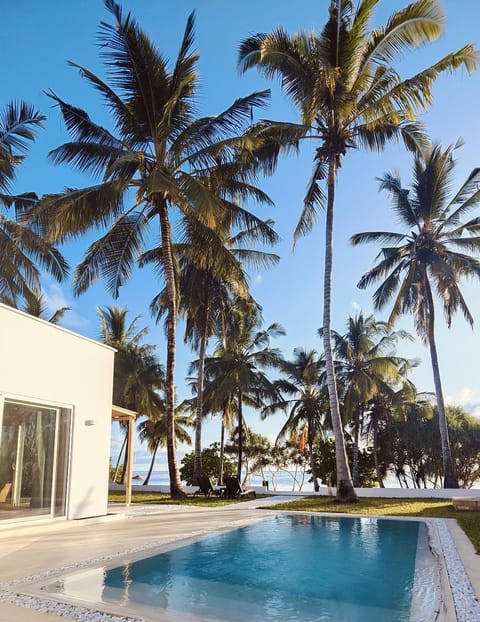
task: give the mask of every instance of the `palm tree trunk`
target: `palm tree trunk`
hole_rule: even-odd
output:
[[[167,425],[167,458],[169,470],[170,488],[170,494],[172,498],[185,498],[186,494],[182,486],[179,474],[176,457],[175,420],[175,387],[174,380],[176,345],[177,308],[175,275],[171,242],[171,229],[165,201],[160,201],[159,205],[160,229],[162,245],[162,256],[167,292],[167,354],[165,386],[166,401],[165,405]]]
[[[226,407],[222,415],[221,430],[220,448],[219,465],[219,470],[217,482],[217,486],[223,486],[223,470],[224,456],[225,434]]]
[[[207,343],[207,337],[209,310],[209,305],[207,302],[207,307],[205,311],[205,319],[200,343],[199,358],[199,364],[197,386],[196,416],[195,419],[195,446],[194,467],[193,476],[194,480],[198,477],[203,475],[202,460],[202,443],[201,439],[202,431],[203,409],[204,375],[205,360]]]
[[[353,454],[352,473],[353,483],[354,487],[359,487],[359,441],[360,419],[359,412],[360,406],[356,405],[354,412],[354,439]]]
[[[378,458],[378,419],[376,416],[372,423],[373,427],[373,454],[375,470],[377,478],[378,483],[380,488],[385,488],[383,481],[382,475]]]
[[[124,437],[120,451],[118,457],[115,469],[114,471],[113,480],[114,483],[117,483],[117,480],[120,463],[123,452],[124,451],[127,440],[127,433],[125,433],[125,437]]]
[[[130,451],[128,433],[128,427],[127,429],[126,436],[125,451],[123,465],[123,469],[122,473],[121,482],[123,484],[125,484],[126,480],[129,451]]]
[[[314,457],[314,451],[313,447],[314,443],[314,433],[310,431],[310,424],[308,430],[308,443],[309,451],[310,467],[312,474],[313,484],[315,492],[319,492],[319,487],[318,478],[316,472],[316,465]]]
[[[242,401],[242,392],[239,388],[238,395],[238,451],[237,474],[238,479],[241,483],[241,476],[243,457],[243,424]]]
[[[434,331],[434,305],[432,293],[427,279],[425,289],[426,289],[429,313],[428,328],[428,340],[430,351],[435,391],[437,403],[440,434],[441,439],[442,455],[444,474],[444,488],[459,488],[458,480],[455,473],[451,452],[445,408],[440,376],[438,359]]]
[[[329,161],[327,211],[326,216],[325,239],[324,299],[323,318],[323,338],[327,385],[335,445],[337,480],[337,500],[343,502],[352,502],[357,501],[348,463],[344,436],[340,413],[333,359],[333,353],[331,341],[331,299],[333,264],[333,215],[336,173],[336,155],[332,154]]]
[[[146,477],[143,483],[145,486],[149,484],[149,481],[152,474],[157,451],[160,444],[160,440],[156,440],[155,443],[153,450],[152,455],[150,466]]]

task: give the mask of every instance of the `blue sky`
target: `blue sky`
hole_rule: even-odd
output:
[[[67,62],[71,60],[103,76],[96,40],[99,21],[112,21],[101,0],[85,0],[75,4],[64,0],[2,2],[2,28],[0,33],[2,106],[12,99],[24,99],[32,103],[48,118],[17,180],[15,191],[56,192],[65,187],[87,185],[92,181],[64,167],[53,167],[46,159],[47,152],[68,139],[59,113],[45,93],[49,88],[70,103],[85,108],[94,120],[108,125],[108,118],[96,95]],[[272,104],[262,117],[297,120],[295,110],[284,100],[277,85],[265,82],[254,70],[238,76],[236,58],[239,42],[250,34],[283,25],[289,32],[322,27],[327,15],[328,0],[263,0],[236,2],[225,0],[126,0],[120,3],[125,11],[130,11],[168,59],[175,59],[189,12],[196,10],[196,48],[200,55],[201,114],[217,114],[236,98],[256,90],[272,88]],[[309,237],[302,239],[292,253],[292,233],[301,209],[303,193],[311,172],[311,154],[306,146],[300,156],[281,161],[276,174],[261,185],[276,203],[273,209],[254,210],[266,218],[273,218],[282,241],[274,250],[282,257],[279,265],[269,271],[251,274],[252,293],[263,307],[265,323],[280,322],[288,333],[275,344],[288,357],[297,345],[322,350],[317,331],[322,321],[323,219]],[[376,177],[393,170],[400,172],[404,185],[410,184],[411,158],[400,145],[390,145],[383,154],[352,152],[345,160],[339,175],[336,204],[333,327],[343,333],[347,317],[361,309],[366,313],[372,313],[371,291],[359,291],[356,286],[361,274],[370,267],[377,250],[373,247],[350,247],[349,236],[363,230],[396,229],[386,195],[378,192]],[[423,119],[432,138],[445,146],[462,137],[466,144],[457,151],[457,188],[474,167],[480,166],[480,129],[477,114],[480,91],[480,70],[469,77],[463,70],[451,76],[441,76],[434,88],[434,105]],[[149,325],[148,342],[157,343],[160,360],[165,356],[162,328],[151,323],[147,306],[159,287],[151,273],[137,270],[131,283],[124,288],[115,302],[100,283],[76,300],[68,283],[60,286],[46,279],[45,286],[51,308],[67,305],[72,308],[62,325],[92,338],[99,338],[99,325],[95,307],[116,304],[128,308],[131,316],[141,315],[140,325]],[[478,283],[465,283],[465,293],[478,327],[472,331],[460,316],[449,331],[438,321],[438,347],[445,395],[480,415],[480,391],[478,373],[480,291]],[[469,42],[479,47],[480,2],[476,0],[443,0],[447,20],[443,38],[407,58],[398,67],[405,78]],[[421,390],[433,390],[428,351],[417,341],[399,348],[400,355],[419,358],[423,361],[411,377]],[[177,380],[179,398],[189,396],[183,380],[193,353],[182,346],[180,331]],[[257,415],[249,415],[250,427],[273,438],[284,420],[279,414],[261,424]],[[93,234],[62,249],[73,267],[80,260]],[[392,11],[408,4],[403,0],[382,0],[374,20],[381,25]],[[219,431],[218,419],[205,425],[204,445],[218,439]],[[400,325],[414,334],[411,318],[404,318]],[[137,461],[144,460],[139,451]]]

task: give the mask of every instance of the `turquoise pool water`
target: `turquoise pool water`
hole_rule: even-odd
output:
[[[84,571],[63,579],[60,591],[64,596],[85,602],[89,600],[116,604],[132,615],[143,615],[152,620],[220,620],[228,622],[322,622],[328,620],[338,622],[403,622],[411,619],[411,613],[419,539],[426,539],[426,527],[422,522],[358,518],[336,518],[307,515],[280,515],[240,529],[205,537],[191,544],[136,561],[127,561],[115,567]]]

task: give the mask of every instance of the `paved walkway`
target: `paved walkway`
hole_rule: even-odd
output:
[[[40,574],[56,568],[60,568],[103,557],[114,556],[125,551],[165,543],[211,532],[261,519],[265,515],[256,509],[279,503],[280,497],[270,497],[214,508],[193,506],[133,505],[128,508],[117,503],[109,507],[111,515],[105,518],[76,521],[66,521],[27,527],[0,530],[0,584]],[[0,586],[0,622],[57,622],[62,619],[71,619],[2,602]]]
[[[60,618],[56,615],[18,606],[2,601],[2,586],[10,592],[16,589],[10,582],[41,574],[53,569],[73,566],[99,558],[114,556],[128,550],[145,548],[237,526],[262,519],[266,512],[256,510],[291,498],[270,497],[219,507],[134,505],[128,508],[118,503],[109,507],[110,515],[104,518],[78,521],[68,521],[11,529],[0,529],[0,622],[57,622],[62,619],[78,619],[67,616]],[[454,521],[448,521],[453,538],[477,595],[480,595],[480,558],[474,554],[473,547]]]

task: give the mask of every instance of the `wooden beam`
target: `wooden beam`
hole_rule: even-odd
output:
[[[127,465],[125,481],[125,502],[127,506],[131,504],[132,490],[133,459],[134,449],[134,418],[130,418],[127,424],[128,428],[128,448]]]

